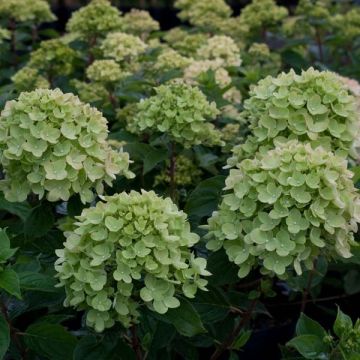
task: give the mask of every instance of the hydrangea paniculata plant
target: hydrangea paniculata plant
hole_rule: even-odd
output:
[[[140,193],[133,191],[103,198],[104,202],[98,202],[96,207],[85,209],[77,219],[74,230],[65,232],[66,240],[63,249],[55,251],[59,258],[55,264],[61,286],[65,286],[66,293],[65,306],[73,306],[81,310],[87,310],[87,324],[99,332],[114,325],[115,322],[120,322],[126,327],[137,321],[139,304],[144,303],[153,311],[164,315],[170,308],[175,308],[181,305],[176,295],[181,294],[189,298],[193,298],[198,289],[206,290],[207,281],[202,277],[210,274],[206,269],[206,259],[195,256],[190,248],[199,241],[199,236],[191,232],[185,213],[178,210],[177,206],[168,198],[160,198],[152,191],[148,192],[144,191]]]
[[[103,191],[103,181],[111,186],[116,174],[122,174],[128,177],[134,176],[128,169],[129,163],[129,155],[125,152],[118,152],[112,149],[107,142],[107,121],[97,109],[83,103],[74,94],[64,94],[59,89],[53,90],[39,89],[32,92],[21,93],[18,99],[7,102],[1,114],[0,131],[0,155],[5,177],[0,184],[7,200],[18,202],[24,201],[30,193],[34,193],[41,198],[45,196],[49,201],[68,200],[71,195],[78,193],[84,203],[92,201],[94,197],[93,189],[100,195]]]
[[[219,208],[208,221],[207,248],[215,251],[224,248],[230,260],[239,266],[239,277],[244,277],[255,267],[260,266],[263,274],[275,274],[281,277],[286,277],[286,271],[294,269],[298,275],[305,269],[312,269],[315,258],[321,255],[331,258],[341,257],[346,258],[351,257],[351,245],[355,243],[353,235],[357,230],[357,224],[360,220],[360,198],[352,180],[352,172],[347,169],[347,161],[320,147],[313,149],[309,143],[305,144],[293,140],[279,145],[265,154],[258,153],[255,158],[243,160],[230,173],[226,180],[225,194]]]

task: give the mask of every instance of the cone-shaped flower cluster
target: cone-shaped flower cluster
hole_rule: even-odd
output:
[[[93,190],[100,194],[103,190],[103,181],[110,185],[114,179],[116,174],[123,174],[131,178],[132,174],[128,169],[129,163],[128,153],[113,151],[107,143],[107,121],[98,110],[82,103],[74,94],[64,94],[59,89],[53,90],[39,89],[32,92],[22,93],[16,101],[9,101],[2,112],[0,120],[0,151],[1,161],[5,174],[5,179],[0,182],[1,188],[9,201],[24,201],[31,192],[42,198],[45,194],[48,201],[68,200],[72,194],[78,193],[83,202],[90,202],[94,199]]]
[[[258,153],[255,158],[243,160],[236,168],[230,170],[230,174],[226,180],[226,193],[218,211],[209,219],[208,248],[214,250],[224,247],[230,260],[240,266],[239,277],[245,277],[253,267],[260,265],[262,272],[284,276],[287,269],[294,269],[300,275],[304,267],[311,270],[315,258],[321,255],[331,258],[339,256],[347,258],[351,256],[350,247],[353,243],[353,233],[357,231],[357,224],[360,220],[360,199],[352,180],[352,174],[347,168],[347,162],[320,147],[313,149],[309,143],[304,144],[294,140],[283,144],[277,144],[276,148],[265,154]]]
[[[138,112],[130,124],[130,130],[142,132],[147,130],[166,133],[175,141],[182,144],[186,147],[199,144],[210,145],[222,145],[221,134],[209,120],[214,119],[219,113],[215,103],[209,103],[203,93],[197,88],[181,83],[177,84],[163,85],[155,89],[156,95],[142,101],[138,105]]]
[[[137,308],[139,304],[144,303],[153,311],[163,314],[170,308],[176,308],[181,304],[175,295],[175,290],[190,298],[194,297],[198,288],[204,290],[207,283],[202,277],[210,274],[206,270],[206,260],[195,256],[189,249],[200,240],[197,234],[190,232],[190,226],[186,218],[186,214],[179,210],[169,198],[162,199],[153,192],[142,191],[142,193],[133,191],[104,198],[104,202],[98,202],[96,207],[84,210],[75,225],[74,231],[64,232],[67,238],[63,250],[57,250],[58,259],[56,265],[61,285],[65,286],[66,294],[65,305],[87,310],[87,324],[100,332],[119,321],[126,327],[137,320],[138,315]]]

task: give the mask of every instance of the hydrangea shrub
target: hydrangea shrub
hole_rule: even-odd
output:
[[[130,9],[132,10],[124,15],[123,20],[122,30],[127,33],[132,34],[139,37],[144,40],[148,37],[150,33],[160,30],[159,23],[152,18],[148,11],[136,9]]]
[[[352,144],[358,133],[359,124],[356,114],[356,104],[354,98],[338,78],[336,74],[327,71],[321,72],[311,68],[298,75],[292,70],[287,73],[282,73],[276,77],[268,76],[251,89],[250,96],[244,103],[243,119],[250,124],[251,134],[245,143],[234,148],[234,156],[228,161],[231,166],[240,160],[254,155],[257,151],[264,152],[274,147],[274,142],[292,139],[309,142],[315,147],[321,145],[327,150],[335,152],[339,155],[347,156],[351,149]]]
[[[351,246],[354,242],[353,236],[357,229],[357,224],[360,220],[360,198],[352,180],[352,172],[347,169],[347,162],[342,157],[338,157],[320,147],[313,149],[309,143],[304,144],[294,140],[278,146],[266,154],[257,154],[256,158],[243,160],[230,173],[226,180],[225,194],[219,208],[208,221],[208,248],[215,251],[223,247],[231,261],[239,266],[239,277],[244,277],[255,267],[260,266],[262,273],[284,276],[288,269],[293,269],[300,275],[304,268],[311,269],[316,258],[321,255],[331,258],[341,257],[346,258],[351,257]]]
[[[83,202],[90,202],[94,199],[93,189],[100,195],[103,191],[103,181],[111,186],[116,174],[122,174],[130,178],[133,174],[128,170],[129,162],[129,155],[125,152],[118,152],[111,149],[107,142],[107,121],[97,109],[83,103],[74,94],[64,94],[59,89],[53,90],[39,89],[32,92],[21,93],[18,99],[7,102],[5,107],[1,114],[0,131],[0,151],[1,161],[6,178],[0,182],[0,186],[7,200],[18,202],[24,201],[30,193],[34,193],[41,198],[45,196],[49,201],[68,200],[72,194],[79,194]]]
[[[121,68],[119,64],[113,60],[96,60],[87,68],[86,73],[87,77],[92,81],[103,83],[112,83],[116,82],[122,78],[127,75]]]
[[[242,62],[240,55],[240,51],[234,40],[231,37],[223,35],[217,35],[212,37],[207,40],[206,44],[199,48],[197,52],[197,56],[201,59],[216,60],[220,59],[224,67],[233,66],[240,66]]]
[[[119,62],[132,59],[145,52],[147,45],[139,37],[121,32],[115,32],[108,34],[102,43],[101,48],[105,57],[114,59]]]
[[[199,236],[191,232],[185,214],[168,198],[160,198],[153,191],[140,193],[132,191],[103,198],[104,202],[98,202],[96,207],[85,209],[77,219],[74,230],[65,232],[66,238],[63,249],[57,250],[58,259],[56,265],[60,285],[65,286],[66,293],[65,306],[72,306],[87,311],[86,322],[100,332],[118,322],[127,327],[138,320],[138,306],[144,303],[153,311],[164,315],[170,308],[177,308],[180,304],[176,292],[180,293],[189,298],[193,297],[198,289],[206,290],[207,281],[202,277],[209,275],[204,258],[196,257],[190,248],[199,241]]]
[[[138,105],[138,111],[129,125],[129,129],[134,132],[154,131],[168,134],[174,141],[188,147],[198,144],[215,145],[222,145],[221,134],[209,120],[215,119],[219,113],[214,102],[209,103],[206,97],[198,88],[182,83],[175,83],[160,86],[155,89],[156,95],[141,101]]]
[[[76,33],[81,38],[86,40],[98,37],[104,37],[107,33],[121,29],[123,22],[120,11],[115,7],[107,0],[92,0],[88,5],[81,8],[77,11],[73,13],[67,24],[67,31],[71,33]]]

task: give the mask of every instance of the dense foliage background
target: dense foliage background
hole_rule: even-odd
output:
[[[302,0],[297,2],[200,0],[152,1],[90,1],[0,0],[0,164],[0,359],[107,359],[299,359],[360,360],[360,326],[358,304],[360,297],[360,253],[357,230],[360,214],[359,180],[360,36],[360,8],[356,1]]]

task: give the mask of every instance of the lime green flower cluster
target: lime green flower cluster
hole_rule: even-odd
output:
[[[129,33],[139,37],[144,40],[148,39],[149,34],[160,29],[159,23],[152,18],[148,11],[140,10],[136,9],[132,9],[132,10],[124,15],[123,20],[122,30],[127,33]]]
[[[258,154],[254,159],[247,159],[238,164],[236,168],[231,170],[226,180],[226,193],[219,208],[209,220],[208,248],[214,251],[224,247],[230,260],[240,266],[238,277],[245,277],[253,267],[260,265],[263,274],[274,274],[285,277],[286,270],[293,267],[297,274],[301,274],[304,266],[308,269],[312,269],[314,259],[321,255],[331,258],[339,256],[346,258],[351,256],[351,246],[354,242],[353,233],[357,231],[357,222],[360,222],[360,198],[351,178],[352,174],[347,168],[347,162],[320,147],[313,149],[309,143],[304,144],[294,140],[278,146],[266,154]]]
[[[320,31],[327,31],[332,25],[332,18],[331,11],[332,1],[328,0],[299,0],[298,4],[296,8],[294,17],[290,17],[284,21],[283,29],[286,34],[292,36],[299,34],[302,36],[306,34],[314,36],[321,36]]]
[[[25,22],[31,22],[35,24],[40,24],[46,22],[50,22],[56,20],[56,18],[52,12],[48,3],[46,0],[2,0],[0,3],[0,17],[8,18],[20,23]]]
[[[182,187],[190,186],[199,182],[201,178],[202,172],[194,163],[191,159],[183,155],[176,156],[176,168],[174,180],[176,185]],[[170,175],[168,170],[163,170],[160,174],[155,177],[155,186],[162,184],[170,184],[171,180]],[[170,165],[170,161],[166,161],[167,169],[168,169]]]
[[[238,47],[232,38],[228,36],[222,35],[218,35],[210,38],[202,47],[197,50],[197,56],[201,59],[214,60],[221,59],[224,67],[233,66],[240,66],[242,61],[240,55],[240,51]]]
[[[244,53],[244,73],[248,75],[252,82],[256,82],[261,79],[269,75],[276,76],[279,72],[281,68],[281,56],[275,52],[271,52],[269,48],[266,44],[262,43],[253,43],[249,48],[247,52]]]
[[[214,102],[209,103],[206,97],[198,88],[182,83],[176,83],[160,86],[155,89],[156,95],[141,101],[138,104],[138,112],[132,120],[132,129],[141,132],[148,130],[167,133],[173,140],[187,147],[200,144],[211,146],[216,145],[222,145],[221,134],[209,120],[214,119],[219,113]]]
[[[126,60],[134,59],[141,54],[144,53],[147,48],[147,46],[139,37],[121,32],[115,32],[107,35],[101,45],[101,48],[105,57],[114,59],[119,62]]]
[[[239,17],[239,22],[247,26],[250,35],[264,36],[266,30],[273,28],[279,24],[287,17],[288,13],[287,8],[280,6],[278,6],[274,0],[252,0],[252,2],[243,9]]]
[[[154,68],[158,70],[163,70],[165,71],[175,69],[182,69],[189,65],[191,63],[192,59],[183,56],[175,50],[168,48],[169,49],[164,49],[157,58]]]
[[[355,109],[355,99],[343,85],[335,73],[327,72],[320,72],[310,68],[298,75],[293,71],[282,73],[276,78],[269,76],[259,82],[250,92],[250,97],[244,103],[243,118],[250,123],[252,134],[245,143],[234,148],[234,157],[230,158],[229,164],[234,165],[242,159],[253,155],[258,151],[266,151],[273,148],[276,140],[296,139],[309,142],[315,147],[321,145],[326,149],[342,156],[347,156],[351,149],[352,144],[358,133],[358,122]]]
[[[81,8],[77,11],[73,13],[67,24],[67,31],[71,33],[77,33],[80,38],[87,40],[106,36],[107,33],[121,29],[123,22],[120,11],[115,7],[111,6],[111,3],[107,0],[93,0],[86,6]]]
[[[190,57],[194,56],[199,48],[206,43],[207,38],[208,40],[208,35],[204,33],[190,33],[180,28],[174,28],[165,33],[164,39],[170,46],[176,50],[181,54],[185,56]]]
[[[200,0],[194,1],[190,0],[177,0],[174,6],[182,10],[179,12],[178,17],[184,21],[189,21],[193,25],[202,29],[207,30],[216,30],[219,24],[223,24],[224,20],[230,18],[232,12],[231,8],[227,5],[225,1],[221,0]]]
[[[187,83],[192,84],[196,84],[199,77],[203,74],[211,70],[214,71],[216,83],[221,87],[228,86],[232,81],[232,80],[227,70],[222,67],[223,63],[221,59],[217,59],[213,60],[195,60],[191,62],[191,64],[184,69],[184,78]]]
[[[350,44],[355,41],[355,39],[360,37],[360,8],[354,8],[343,14],[338,14],[332,17],[330,22],[339,37],[345,42]]]
[[[126,72],[122,71],[118,63],[113,60],[96,60],[87,68],[86,73],[87,77],[92,81],[102,83],[114,83],[118,81],[123,77],[128,76]]]
[[[103,191],[103,181],[110,185],[117,174],[121,173],[128,177],[134,176],[128,169],[129,163],[129,157],[127,153],[113,151],[107,143],[107,121],[98,110],[82,103],[74,94],[64,94],[59,89],[53,90],[39,89],[32,92],[22,93],[17,100],[7,102],[5,107],[1,114],[0,133],[0,149],[1,161],[5,174],[5,179],[1,181],[1,187],[7,200],[17,202],[24,201],[31,192],[42,198],[45,194],[48,201],[68,200],[72,194],[79,194],[83,202],[90,202],[94,199],[93,188],[100,195]]]
[[[10,38],[10,33],[7,29],[3,28],[0,27],[0,46],[4,41],[5,40],[11,39]]]
[[[48,77],[52,77],[61,75],[66,76],[70,74],[73,70],[73,66],[74,62],[78,56],[77,52],[66,44],[61,38],[57,39],[54,39],[43,41],[40,44],[39,48],[31,53],[30,59],[28,66],[38,70],[39,73],[45,73]]]
[[[66,293],[65,306],[73,306],[81,310],[87,310],[87,324],[99,332],[114,325],[117,321],[126,327],[137,321],[139,304],[144,303],[153,311],[163,314],[170,308],[176,308],[181,304],[176,296],[176,291],[192,299],[198,289],[206,290],[207,281],[201,277],[208,275],[205,258],[195,257],[190,248],[199,241],[199,236],[191,232],[185,213],[179,210],[170,198],[162,199],[153,192],[144,191],[140,193],[133,191],[103,198],[105,202],[98,202],[96,207],[85,209],[78,218],[73,232],[65,232],[66,240],[63,249],[55,251],[59,258],[55,264],[61,286],[65,286]]]
[[[30,67],[26,66],[22,68],[14,75],[13,75],[11,79],[17,91],[21,92],[24,91],[31,91],[40,88],[45,89],[50,88],[50,84],[46,78],[39,74],[38,70]]]
[[[70,84],[76,89],[76,93],[82,101],[88,103],[92,104],[97,103],[107,104],[109,101],[109,93],[105,86],[105,84],[96,82],[91,82],[91,83],[78,80],[79,79],[73,79]]]

